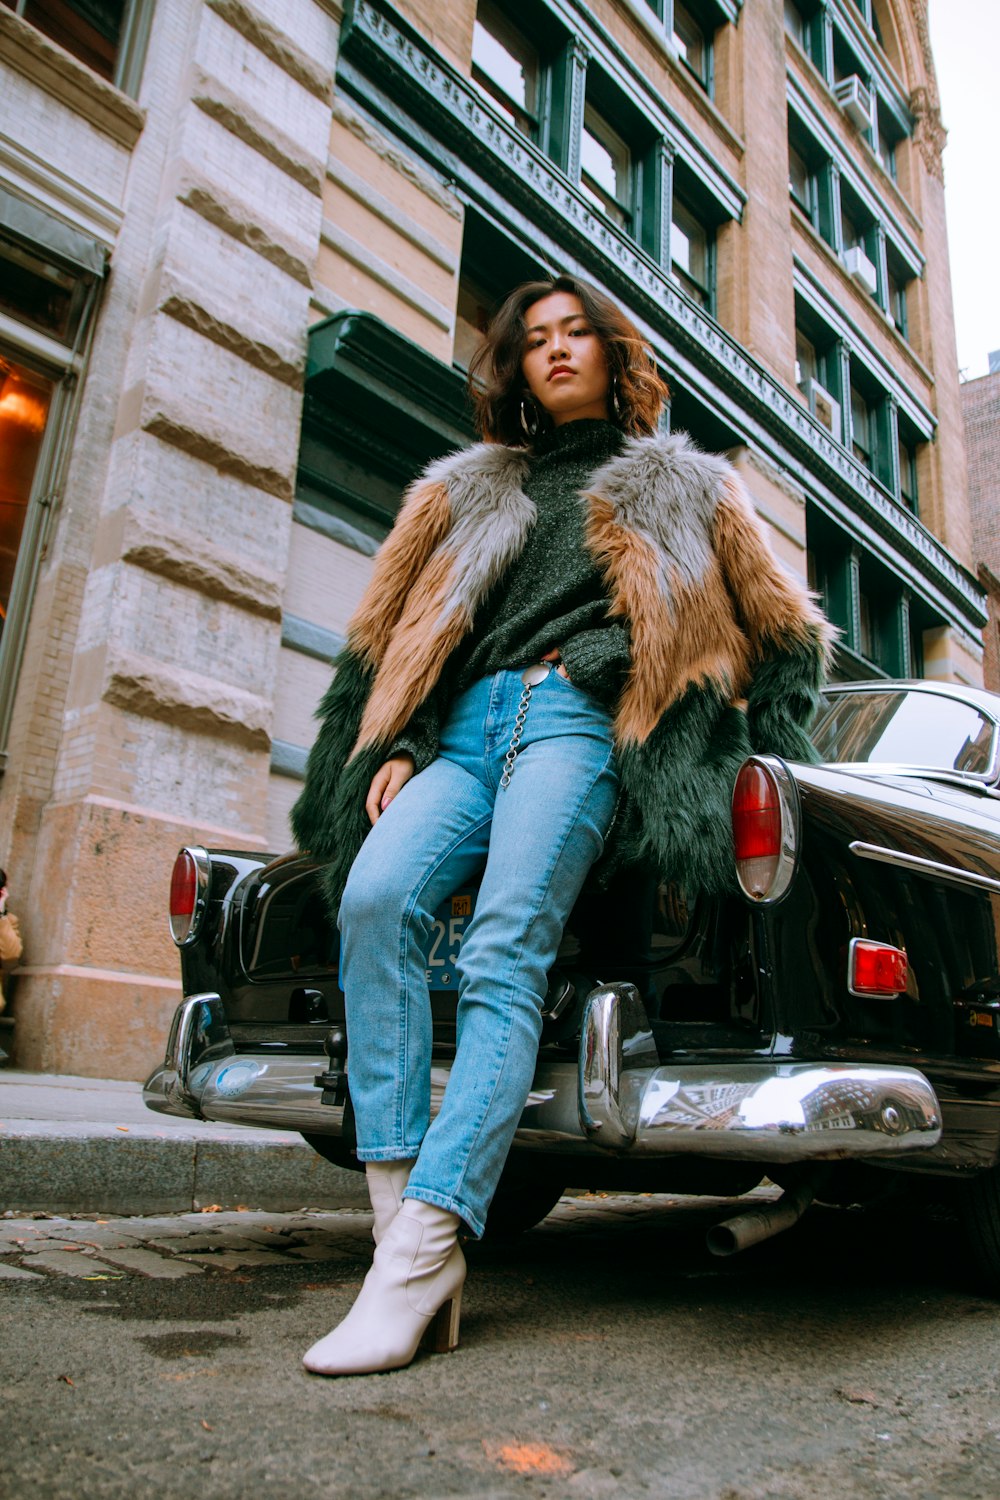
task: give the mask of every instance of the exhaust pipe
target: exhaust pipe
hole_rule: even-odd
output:
[[[820,1184],[819,1176],[812,1176],[799,1184],[796,1188],[786,1190],[778,1200],[761,1208],[746,1212],[711,1228],[706,1235],[707,1246],[711,1253],[720,1257],[732,1256],[793,1226],[801,1217],[814,1200]]]

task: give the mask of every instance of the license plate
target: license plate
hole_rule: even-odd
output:
[[[428,947],[426,975],[429,988],[433,991],[457,990],[457,975],[455,967],[464,934],[473,913],[475,900],[474,891],[455,893],[440,905],[435,914]]]

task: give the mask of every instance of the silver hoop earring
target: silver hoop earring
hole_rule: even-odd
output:
[[[526,437],[530,440],[536,438],[539,428],[539,415],[537,407],[533,399],[529,396],[521,398],[520,409],[520,424]]]
[[[620,399],[618,377],[614,376],[612,383],[611,392],[612,406],[615,418],[620,421],[623,415],[623,407]]]

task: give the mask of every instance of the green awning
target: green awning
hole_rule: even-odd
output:
[[[44,210],[5,190],[0,187],[0,235],[6,235],[42,253],[46,259],[53,259],[91,277],[104,277],[108,256],[107,248],[89,236],[73,228]]]

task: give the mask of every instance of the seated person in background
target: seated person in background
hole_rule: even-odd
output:
[[[23,946],[19,928],[18,918],[7,910],[8,893],[6,872],[0,868],[0,1012],[5,1008],[6,1002],[3,990],[3,978],[22,956]]]

